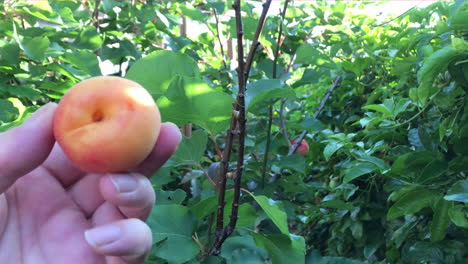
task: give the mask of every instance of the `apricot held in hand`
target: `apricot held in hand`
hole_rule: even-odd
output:
[[[121,172],[134,168],[146,158],[152,150],[158,137],[161,121],[159,110],[150,94],[140,85],[136,82],[119,77],[105,76],[99,76],[82,81],[75,85],[63,96],[54,115],[53,128],[55,137],[65,154],[76,166],[85,171],[98,173]]]

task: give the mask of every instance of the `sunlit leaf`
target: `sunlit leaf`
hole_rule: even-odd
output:
[[[468,201],[468,180],[460,180],[451,187],[448,191],[444,198],[449,201],[455,201],[467,203]]]

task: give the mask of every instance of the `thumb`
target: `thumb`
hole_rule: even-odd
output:
[[[48,103],[34,113],[20,126],[0,134],[0,195],[4,192],[20,177],[26,174],[42,164],[49,154],[54,144],[55,140],[53,135],[52,122],[55,109],[57,105],[54,103]]]

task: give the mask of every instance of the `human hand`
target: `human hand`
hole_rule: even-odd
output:
[[[76,168],[65,156],[55,141],[52,130],[52,118],[57,105],[52,103],[39,109],[21,126],[0,134],[0,263],[43,264],[83,263],[130,264],[143,263],[152,245],[151,230],[144,222],[148,216],[155,201],[155,194],[148,177],[154,174],[169,158],[175,151],[181,138],[180,132],[176,126],[168,123],[162,124],[159,138],[151,153],[136,170],[130,173],[108,174],[85,173]]]

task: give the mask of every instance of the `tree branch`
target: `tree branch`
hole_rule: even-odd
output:
[[[237,36],[238,64],[238,81],[239,89],[231,119],[230,129],[226,138],[226,146],[223,153],[223,158],[221,164],[221,174],[218,183],[219,191],[217,217],[215,236],[216,236],[208,255],[219,255],[221,247],[226,238],[234,231],[237,221],[240,196],[240,187],[243,170],[245,139],[246,131],[245,126],[246,122],[245,107],[245,96],[248,76],[258,43],[258,39],[264,24],[267,12],[272,0],[269,0],[263,4],[263,10],[258,24],[253,43],[246,63],[244,60],[243,39],[244,34],[243,29],[241,11],[241,0],[236,0],[233,5],[235,13]],[[225,198],[227,175],[231,151],[232,151],[233,140],[234,136],[238,136],[238,152],[236,174],[234,181],[234,196],[229,224],[225,228],[223,219],[224,215]]]
[[[326,103],[335,89],[341,85],[341,76],[338,76],[333,83],[332,87],[328,90],[326,94],[322,100],[321,103],[319,107],[314,114],[314,118],[316,119],[325,106]],[[297,149],[300,145],[302,141],[305,137],[307,133],[307,130],[303,130],[297,141],[291,148],[288,154],[288,155],[292,155]]]
[[[236,133],[236,129],[238,122],[238,112],[240,103],[239,102],[240,97],[243,98],[245,90],[242,90],[242,87],[245,87],[245,83],[243,71],[244,69],[243,36],[243,31],[240,6],[240,0],[236,0],[232,7],[235,11],[237,34],[238,60],[238,65],[239,91],[234,107],[235,111],[232,111],[232,115],[231,119],[230,128],[226,138],[226,146],[224,150],[221,165],[221,170],[222,174],[220,175],[218,183],[219,193],[218,200],[217,219],[215,235],[216,237],[212,247],[208,255],[219,255],[222,244],[228,236],[224,227],[224,222],[223,220],[224,216],[225,196],[226,188],[227,174],[229,167],[229,163],[233,142],[233,138]]]
[[[235,228],[237,221],[241,187],[241,182],[244,166],[244,160],[246,128],[245,98],[247,82],[249,75],[255,52],[259,44],[258,40],[263,28],[270,5],[273,0],[267,0],[263,5],[263,9],[256,30],[251,48],[245,65],[242,66],[246,68],[239,68],[239,72],[245,72],[244,81],[243,85],[239,85],[239,93],[237,98],[239,115],[238,121],[239,135],[238,158],[237,162],[236,175],[234,179],[234,195],[230,219],[226,232],[228,237],[232,233]],[[240,10],[240,4],[236,13],[236,20],[241,21],[237,23],[238,29],[242,29],[242,24]],[[238,41],[238,50],[243,50],[242,40]],[[239,82],[241,82],[241,78],[239,76]],[[240,61],[243,57],[239,56]]]

